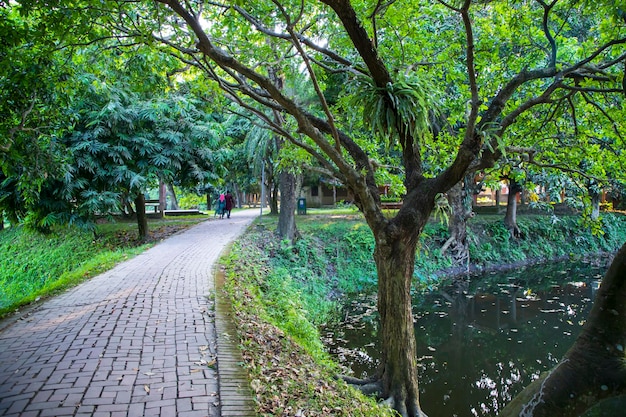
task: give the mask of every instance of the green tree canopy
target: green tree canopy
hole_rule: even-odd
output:
[[[376,245],[374,253],[379,281],[378,305],[383,343],[380,370],[374,377],[382,395],[403,416],[421,416],[410,296],[417,240],[434,207],[437,196],[451,189],[470,172],[492,167],[509,146],[526,146],[526,136],[519,133],[541,130],[544,124],[552,136],[556,126],[574,124],[589,99],[603,109],[611,102],[621,105],[625,44],[624,1],[546,0],[492,1],[425,1],[399,0],[387,3],[355,0],[290,1],[216,1],[211,3],[173,0],[144,1],[75,0],[69,7],[61,0],[21,0],[25,11],[37,5],[55,23],[54,17],[63,13],[81,23],[87,14],[121,42],[141,42],[200,70],[224,95],[257,116],[273,132],[306,151],[318,165],[348,186],[374,235]],[[589,398],[597,400],[626,391],[623,374],[601,385],[597,364],[623,361],[623,355],[610,350],[590,361],[582,355],[566,359],[576,364],[575,378],[584,382],[575,396],[553,382],[560,378],[547,379],[540,389],[550,389],[549,402],[528,401],[521,405],[529,414],[546,415],[565,408],[575,413],[588,406]],[[377,171],[385,168],[380,155],[391,155],[405,189],[404,205],[391,219],[382,212]],[[329,73],[343,73],[346,81],[337,101],[327,101],[324,92]],[[302,95],[301,91],[316,91],[315,100]],[[605,111],[601,120],[618,120]],[[311,88],[284,88],[305,83]]]

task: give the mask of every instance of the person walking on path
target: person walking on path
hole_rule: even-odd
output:
[[[221,356],[216,352],[217,338],[215,323],[213,269],[220,254],[227,245],[244,231],[256,214],[252,209],[235,214],[229,222],[207,221],[169,238],[143,253],[88,281],[44,303],[19,320],[0,321],[0,416],[169,416],[188,417],[197,416],[224,417],[225,404],[220,395],[219,373]]]
[[[225,197],[225,209],[227,216],[227,218],[230,218],[232,208],[234,207],[234,199],[230,191],[227,191]]]
[[[217,215],[219,215],[220,219],[223,219],[225,212],[227,203],[225,194],[221,193],[218,199],[217,205],[218,203],[217,210]]]

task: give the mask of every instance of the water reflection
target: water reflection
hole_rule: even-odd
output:
[[[525,386],[545,371],[554,366],[574,341],[591,307],[591,302],[606,267],[587,264],[559,264],[529,268],[516,273],[494,274],[472,279],[473,284],[461,283],[454,288],[447,288],[434,293],[416,294],[413,299],[416,337],[418,350],[421,402],[425,412],[431,416],[493,416]],[[375,296],[362,296],[350,301],[344,310],[342,323],[322,329],[329,351],[358,376],[364,377],[376,369],[379,350]]]

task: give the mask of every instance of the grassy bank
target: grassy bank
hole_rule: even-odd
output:
[[[317,216],[298,216],[298,229],[302,237],[293,245],[275,240],[274,233],[275,218],[263,218],[236,244],[225,262],[227,266],[227,291],[233,303],[242,348],[262,416],[298,415],[365,416],[383,415],[389,410],[383,410],[332,377],[342,370],[328,358],[321,344],[317,326],[330,318],[342,293],[374,291],[376,284],[375,270],[371,255],[374,243],[371,233],[359,215]],[[512,239],[499,216],[476,216],[469,224],[470,250],[477,269],[494,269],[504,264],[531,264],[557,258],[577,259],[603,252],[615,252],[626,240],[626,217],[618,214],[606,214],[603,235],[594,234],[580,226],[577,217],[521,216],[518,220],[525,239]],[[441,254],[439,249],[448,238],[446,226],[439,223],[430,223],[423,233],[417,258],[414,285],[415,291],[434,289],[445,282],[446,275],[440,272],[454,269],[450,258]]]
[[[113,223],[99,224],[95,233],[70,227],[57,228],[48,236],[19,227],[4,229],[0,233],[0,317],[17,310],[21,307],[64,290],[111,268],[118,263],[141,252],[163,238],[184,228],[206,219],[206,217],[192,217],[194,218],[150,219],[151,238],[144,243],[137,240],[136,222],[120,221]]]

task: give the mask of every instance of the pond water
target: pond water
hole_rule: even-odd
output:
[[[472,278],[471,283],[427,293],[414,294],[413,300],[419,369],[420,401],[424,410],[430,417],[447,416],[494,416],[520,391],[543,372],[553,367],[572,344],[579,333],[591,308],[593,298],[606,268],[606,264],[564,263],[538,266],[512,272],[493,274]],[[329,352],[343,365],[350,368],[358,378],[374,373],[378,363],[379,341],[377,336],[378,322],[375,296],[363,296],[347,300],[338,323],[322,328],[322,335]]]

